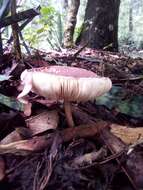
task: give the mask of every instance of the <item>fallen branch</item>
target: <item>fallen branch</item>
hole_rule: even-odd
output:
[[[76,138],[86,138],[95,136],[96,134],[100,132],[103,128],[108,127],[108,123],[104,122],[98,122],[93,125],[89,124],[90,125],[84,125],[73,128],[68,128],[62,131],[58,131],[54,133],[48,135],[40,136],[36,136],[31,139],[18,141],[4,145],[0,145],[0,154],[4,154],[9,153],[19,155],[27,155],[33,152],[38,152],[46,148],[50,147],[53,141],[53,137],[58,133],[62,140],[62,142],[68,142]]]
[[[88,46],[89,42],[89,41],[86,43],[79,49],[74,53],[73,57],[76,58],[79,54],[81,52]]]

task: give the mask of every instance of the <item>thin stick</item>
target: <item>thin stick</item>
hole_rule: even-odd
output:
[[[87,42],[78,50],[74,53],[73,57],[76,58],[79,54],[81,52],[88,46],[89,42],[90,41]]]
[[[69,127],[74,127],[74,123],[72,115],[71,106],[70,102],[66,101],[64,101],[65,117],[66,115],[67,122]]]
[[[12,31],[13,35],[14,49],[16,56],[17,59],[20,60],[21,60],[22,57],[21,52],[20,44],[18,32],[18,26],[19,28],[18,23],[14,23],[16,24],[12,24]],[[16,15],[16,0],[13,0],[11,6],[11,14],[12,16]]]

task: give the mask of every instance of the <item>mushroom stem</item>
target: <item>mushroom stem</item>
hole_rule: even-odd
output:
[[[65,117],[66,115],[67,122],[69,127],[74,127],[74,123],[72,115],[71,106],[70,102],[66,101],[64,101]]]

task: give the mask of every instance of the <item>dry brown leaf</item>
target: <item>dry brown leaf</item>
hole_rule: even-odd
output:
[[[46,131],[50,129],[56,129],[58,125],[59,118],[58,114],[56,110],[52,110],[54,111],[45,111],[35,116],[31,117],[31,118],[26,120],[27,125],[30,129],[31,130],[33,135]]]
[[[17,131],[14,131],[12,132],[3,139],[0,141],[0,145],[3,145],[14,142],[21,140],[22,140],[22,139],[20,135]]]
[[[110,124],[111,130],[111,132],[116,136],[120,138],[124,143],[129,144],[133,144],[137,141],[138,141],[139,138],[143,138],[143,127],[132,128],[127,126],[118,125],[116,124],[112,124],[111,126]]]

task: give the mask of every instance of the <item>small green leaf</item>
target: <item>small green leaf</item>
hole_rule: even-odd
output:
[[[2,94],[0,94],[0,103],[8,107],[18,111],[24,111],[24,107],[23,103],[20,102],[14,98],[8,97]]]
[[[37,34],[39,34],[45,31],[45,28],[43,27],[37,30]]]
[[[53,7],[47,6],[49,7],[42,7],[40,11],[42,15],[50,15],[54,13],[55,13],[55,9]]]
[[[103,105],[110,109],[116,108],[119,112],[130,116],[133,117],[143,119],[143,107],[141,106],[141,102],[143,102],[143,96],[141,95],[134,95],[126,99],[124,98],[126,91],[125,89],[121,87],[113,86],[110,92],[109,92],[102,96],[97,98],[96,101],[96,105]]]

